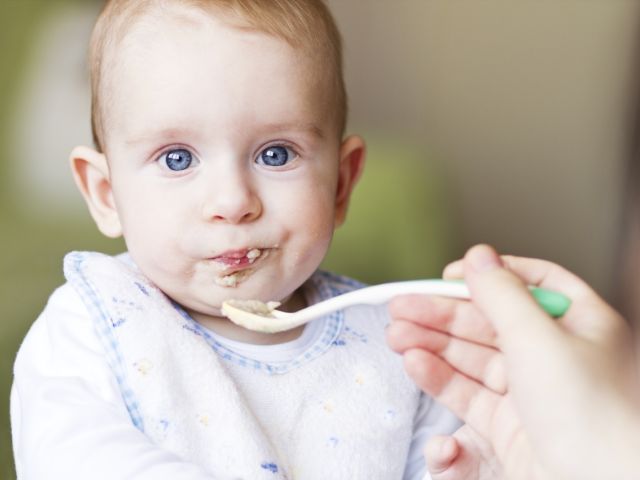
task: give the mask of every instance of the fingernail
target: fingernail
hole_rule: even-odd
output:
[[[487,245],[478,245],[473,247],[467,252],[466,259],[473,270],[479,273],[487,272],[503,266],[500,258],[493,248]]]

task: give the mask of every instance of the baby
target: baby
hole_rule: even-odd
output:
[[[72,252],[65,259],[66,284],[55,291],[21,347],[16,360],[11,412],[16,468],[20,479],[64,479],[422,479],[426,471],[421,449],[431,435],[455,431],[458,419],[420,392],[404,373],[401,359],[384,345],[385,308],[356,306],[290,331],[273,334],[250,332],[221,316],[220,305],[226,298],[282,301],[283,309],[294,310],[362,286],[355,281],[317,270],[329,246],[334,229],[344,221],[351,193],[363,169],[365,145],[359,136],[344,137],[346,106],[339,35],[330,13],[320,0],[111,0],[100,15],[91,39],[92,115],[95,148],[77,147],[71,154],[72,170],[77,184],[100,231],[110,237],[124,236],[129,253],[114,257],[88,252]]]

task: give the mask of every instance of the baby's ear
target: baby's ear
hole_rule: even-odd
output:
[[[81,146],[74,148],[70,156],[71,167],[75,182],[86,202],[90,212],[100,231],[105,235],[112,238],[116,238],[122,235],[122,228],[113,197],[107,160],[105,155],[91,148]]]
[[[341,145],[340,154],[340,158],[339,175],[336,196],[335,211],[335,218],[336,226],[341,225],[345,220],[351,194],[362,173],[365,161],[365,142],[361,137],[353,135],[346,138]]]

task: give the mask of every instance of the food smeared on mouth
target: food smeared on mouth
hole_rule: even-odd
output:
[[[249,251],[246,256],[249,261],[249,263],[253,263],[261,254],[261,252],[259,249],[255,249],[255,248]]]
[[[264,258],[268,253],[267,249],[263,250],[256,248],[247,249],[230,252],[218,256],[213,259],[218,266],[218,270],[223,275],[215,277],[214,282],[219,286],[231,288],[236,287],[242,281],[250,275],[253,270],[248,268],[255,263],[254,262],[260,258]]]
[[[240,273],[234,273],[232,274],[221,277],[216,277],[214,280],[217,285],[225,287],[233,287],[237,286],[237,285],[240,280]]]

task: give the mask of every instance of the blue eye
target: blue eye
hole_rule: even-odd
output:
[[[280,145],[275,145],[265,149],[259,154],[258,163],[272,167],[279,167],[285,165],[295,158],[295,154],[289,149]]]
[[[175,149],[167,152],[160,157],[160,161],[168,168],[173,171],[182,171],[190,167],[193,161],[193,156],[188,150],[184,149]]]

